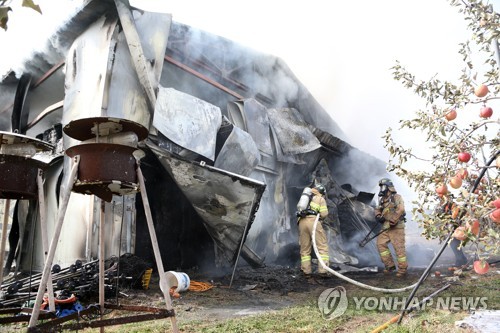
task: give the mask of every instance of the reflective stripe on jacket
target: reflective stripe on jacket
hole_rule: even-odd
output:
[[[312,189],[313,196],[310,203],[310,208],[318,213],[319,213],[321,219],[327,218],[328,214],[328,208],[326,202],[326,201],[323,197],[316,189]]]

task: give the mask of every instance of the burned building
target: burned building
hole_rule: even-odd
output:
[[[358,240],[370,229],[372,194],[361,191],[374,185],[385,173],[385,163],[347,144],[348,137],[301,83],[282,60],[175,21],[170,14],[153,13],[131,8],[130,23],[120,18],[113,0],[88,0],[47,43],[47,47],[25,61],[23,73],[10,73],[2,78],[0,98],[0,130],[4,133],[15,133],[38,139],[52,146],[51,151],[33,154],[33,158],[44,163],[45,209],[49,238],[56,219],[61,192],[70,168],[71,151],[105,136],[107,140],[141,151],[140,166],[145,178],[148,197],[165,269],[217,266],[221,268],[233,266],[240,255],[253,267],[275,262],[295,265],[298,255],[295,207],[303,188],[315,181],[326,184],[331,215],[328,220],[332,257],[337,262],[353,265],[372,264],[379,260],[374,247],[358,248]],[[79,179],[73,188],[54,262],[66,265],[77,259],[89,261],[97,256],[98,221],[100,202],[105,205],[106,256],[132,253],[151,261],[153,256],[142,198],[135,193],[137,182],[133,177],[128,181],[98,183]],[[38,211],[40,202],[35,199],[20,197],[16,202],[12,223],[8,267],[14,260],[19,270],[40,270],[43,265]],[[91,169],[125,172],[116,164],[99,161],[98,154]]]

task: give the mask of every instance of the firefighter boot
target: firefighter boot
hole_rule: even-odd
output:
[[[391,267],[386,267],[383,271],[384,275],[388,275],[395,271],[396,269],[396,267],[394,266],[389,266]]]
[[[396,277],[401,278],[406,276],[407,274],[407,269],[408,265],[407,265],[406,261],[404,262],[399,262],[398,265],[398,270],[396,274]]]
[[[385,268],[383,272],[385,274],[389,274],[396,270],[395,264],[394,263],[389,249],[379,246],[380,257],[383,264],[384,264]]]
[[[301,259],[301,269],[302,273],[306,276],[310,276],[312,273],[312,268],[311,257],[309,256],[303,256]]]

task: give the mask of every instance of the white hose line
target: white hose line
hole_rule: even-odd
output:
[[[339,273],[329,267],[320,259],[321,257],[317,249],[315,236],[317,225],[319,218],[319,213],[314,222],[312,234],[312,238],[313,248],[317,258],[318,258],[318,263],[326,270],[336,276],[342,279],[355,285],[363,288],[381,292],[390,293],[396,293],[414,289],[414,288],[418,283],[413,284],[413,285],[402,288],[394,289],[388,289],[370,286],[359,282],[354,280]]]

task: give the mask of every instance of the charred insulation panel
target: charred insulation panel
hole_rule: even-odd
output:
[[[194,209],[203,220],[205,226],[215,243],[217,251],[217,261],[219,265],[230,264],[234,263],[239,252],[240,246],[244,242],[252,223],[263,193],[266,187],[264,183],[203,164],[182,159],[173,155],[157,146],[153,142],[148,142],[148,146],[156,155],[165,169],[175,181],[178,186],[191,203]]]

